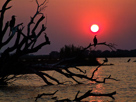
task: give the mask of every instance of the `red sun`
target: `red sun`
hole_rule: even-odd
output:
[[[99,31],[99,26],[97,24],[93,24],[90,28],[92,32],[96,33],[97,32]]]

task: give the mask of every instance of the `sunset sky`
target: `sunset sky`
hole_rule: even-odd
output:
[[[59,49],[65,45],[68,45],[73,44],[77,46],[84,46],[82,47],[88,46],[88,44],[93,42],[93,38],[95,34],[93,34],[90,30],[90,26],[93,24],[98,24],[100,28],[100,30],[97,34],[97,36],[98,42],[102,42],[113,43],[117,44],[117,49],[128,49],[126,50],[136,49],[136,0],[49,0],[47,7],[44,11],[43,9],[44,14],[47,15],[47,28],[46,32],[50,39],[52,45],[48,45],[44,47],[39,51],[35,54],[47,54],[52,51],[59,51]],[[10,20],[12,15],[16,15],[17,17],[17,22],[24,22],[25,26],[30,19],[30,16],[34,14],[36,9],[36,4],[34,0],[14,0],[10,2],[9,6],[12,5],[13,7],[6,14],[5,20]],[[99,49],[104,50],[111,50],[109,49],[110,48],[97,46],[95,50]],[[2,5],[5,0],[1,0],[0,3],[0,9]],[[44,40],[43,36],[39,39],[44,41]]]

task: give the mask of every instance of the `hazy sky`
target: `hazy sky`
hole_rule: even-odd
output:
[[[94,35],[90,30],[90,26],[95,23],[99,25],[100,29],[100,30],[97,34],[97,38],[99,43],[100,42],[114,43],[118,45],[117,48],[120,49],[128,49],[126,50],[136,49],[136,0],[49,0],[48,5],[47,3],[47,8],[43,11],[46,16],[47,14],[47,28],[46,32],[50,39],[52,45],[48,45],[44,47],[39,51],[38,50],[37,54],[46,54],[50,52],[51,51],[59,51],[59,49],[65,45],[73,44],[77,46],[87,46],[91,41],[91,44],[94,36]],[[34,13],[35,13],[36,7],[36,3],[32,0],[14,0],[9,4],[13,6],[11,10],[10,9],[6,15],[6,20],[10,19],[13,14],[17,16],[17,22],[24,22],[25,25],[30,20],[30,16]],[[105,47],[99,47],[99,46],[95,48],[97,49],[105,50],[109,49]],[[0,7],[1,9],[1,4],[6,0],[1,0],[0,3]],[[40,41],[44,40],[43,36],[42,38],[41,36]]]

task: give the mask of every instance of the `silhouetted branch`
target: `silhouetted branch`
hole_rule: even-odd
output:
[[[11,0],[7,0],[4,4],[1,11],[0,22],[0,34],[2,34],[3,21],[4,17],[5,11],[11,8],[11,6],[7,8],[6,7]]]
[[[51,95],[55,95],[58,91],[59,90],[55,91],[54,93],[46,93],[38,94],[36,98],[35,96],[36,99],[34,100],[37,101],[37,99],[43,97],[41,96]]]
[[[82,83],[76,80],[73,76],[75,76],[79,78],[83,78],[86,79],[91,80],[93,79],[91,79],[85,75],[80,74],[76,74],[68,70],[68,68],[64,68],[66,69],[62,69],[64,70],[68,73],[63,72],[61,69],[56,69],[54,70],[65,76],[68,78],[72,78],[76,83],[81,84],[82,84]],[[94,81],[95,80],[93,80],[93,81]]]
[[[11,74],[20,73],[22,73],[18,71],[20,70],[21,71],[23,67],[24,66],[24,71],[26,66],[27,67],[29,66],[25,65],[23,65],[20,67],[19,64],[20,63],[18,59],[22,56],[27,54],[36,52],[40,49],[45,45],[50,44],[50,43],[49,39],[47,35],[45,35],[45,41],[37,45],[36,47],[34,46],[35,44],[38,40],[37,40],[46,29],[45,25],[43,23],[41,29],[38,33],[36,32],[35,31],[43,20],[45,19],[45,17],[43,13],[39,12],[41,5],[42,7],[45,3],[46,5],[46,0],[41,4],[36,4],[39,6],[37,11],[36,12],[33,17],[32,16],[29,23],[28,21],[27,30],[27,34],[23,33],[23,29],[24,29],[23,23],[17,24],[17,26],[13,26],[11,31],[10,32],[11,35],[5,40],[5,38],[4,38],[8,31],[9,23],[9,21],[6,22],[5,26],[3,26],[5,11],[11,8],[11,6],[9,7],[7,7],[8,3],[13,0],[6,0],[2,8],[2,10],[0,10],[0,50],[2,47],[4,51],[2,53],[1,51],[0,62],[0,80],[4,80],[4,78],[11,80],[11,78],[7,77]],[[36,71],[34,71],[37,75],[41,77],[47,84],[51,84],[53,83],[48,82],[44,76],[46,75],[46,76],[55,81],[58,83],[60,82],[56,79],[46,74],[43,75],[43,73]],[[9,43],[14,40],[15,39],[13,39],[16,34],[17,39],[16,37],[15,41],[11,47],[8,46]],[[41,17],[37,20],[36,18],[39,13]],[[32,23],[33,24],[35,24],[33,28],[31,28]],[[12,24],[11,22],[12,20],[11,18],[10,24]],[[3,48],[6,46],[8,48]],[[14,16],[13,14],[12,18]],[[34,23],[35,21],[36,23],[36,24]],[[5,71],[9,70],[8,71],[8,72]],[[12,23],[14,24],[15,22]],[[14,76],[13,79],[15,78]],[[42,13],[42,17],[41,15]],[[11,54],[12,52],[12,56]],[[11,26],[10,27],[11,29]]]
[[[49,75],[45,73],[41,72],[42,74],[46,76],[52,80],[53,80],[59,84],[63,84],[61,83],[56,79]]]
[[[111,78],[111,75],[108,76],[110,77],[104,78],[104,84],[106,80],[107,79],[111,79],[117,81],[121,81],[114,78]]]
[[[81,72],[85,74],[86,74],[86,71],[82,71],[81,69],[76,66],[73,68],[75,68]]]
[[[83,99],[88,97],[91,96],[107,96],[113,99],[114,100],[116,99],[112,96],[116,94],[116,91],[115,91],[111,93],[104,94],[98,93],[100,94],[96,93],[92,93],[91,94],[92,90],[90,90],[88,91],[83,95],[78,98],[77,97],[80,91],[79,90],[74,100],[72,101],[79,101],[83,100]]]
[[[92,90],[87,91],[85,94],[81,95],[83,96],[78,97],[78,95],[80,92],[79,90],[76,95],[74,100],[71,100],[67,98],[68,99],[57,100],[54,102],[65,102],[63,101],[69,102],[74,101],[75,102],[79,102],[86,98],[90,96],[104,96],[112,98],[114,101],[115,99],[113,95],[117,94],[116,93],[116,91],[109,93],[101,94],[103,93],[92,93]],[[55,97],[55,99],[56,99],[56,98]]]
[[[43,79],[46,84],[47,82],[47,85],[54,85],[50,82],[45,78],[43,73],[31,68],[29,68],[30,70]]]
[[[37,22],[34,27],[32,31],[32,35],[33,34],[40,23],[40,22],[46,17],[42,16],[41,17]]]
[[[45,0],[40,4],[39,5],[38,0],[35,0],[37,4],[37,12],[40,13],[46,6],[47,2],[48,4],[47,0]],[[44,4],[45,6],[43,6]],[[42,6],[44,7],[41,7]]]
[[[24,54],[32,53],[36,52],[44,46],[48,44],[50,44],[50,42],[44,42],[34,48],[32,49],[27,49],[26,53]]]
[[[42,5],[46,4],[46,0],[44,0],[42,4],[40,4],[39,5],[38,0],[35,0],[37,4],[37,10],[33,17],[31,17],[31,19],[27,27],[27,34],[29,37],[30,33],[30,28],[31,24],[34,24],[34,19],[35,19],[37,15],[42,14],[42,16],[39,20],[34,28],[34,30],[37,28],[35,28],[44,18],[43,13],[41,13],[39,9]],[[32,33],[33,35],[33,32]]]
[[[7,10],[11,8],[12,6],[8,7],[3,10]],[[1,10],[0,10],[1,13],[3,11]]]
[[[81,69],[76,67],[76,66],[67,65],[63,66],[62,67],[58,65],[58,68],[56,65],[58,64],[53,65],[55,64],[47,66],[46,67],[45,71],[46,70],[54,70],[68,78],[74,79],[72,80],[79,84],[81,84],[81,82],[80,82],[73,77],[76,77],[81,78],[82,80],[82,78],[92,81],[99,83],[105,83],[106,79],[111,79],[116,81],[120,81],[119,80],[112,78],[111,77],[111,76],[104,78],[104,80],[103,81],[99,81],[97,80],[98,78],[95,79],[94,76],[98,69],[103,65],[104,65],[105,62],[108,62],[104,60],[105,61],[101,64],[97,66],[99,67],[95,67],[97,68],[92,72],[92,76],[90,77],[89,78],[86,74],[85,76],[86,72],[85,70],[85,72],[81,70]],[[72,67],[77,69],[78,70],[84,74],[77,74],[73,72],[70,71],[69,68],[73,68]],[[40,67],[39,65],[38,69]],[[65,71],[66,72],[63,71],[64,69]]]
[[[3,53],[3,54],[6,53],[4,54],[9,53],[15,50],[17,47],[20,37],[21,36],[17,35],[18,39],[17,37],[15,44],[11,47],[8,47]],[[2,47],[9,43],[13,37],[16,32],[14,32],[6,41],[1,44],[1,48]],[[16,27],[17,30],[19,26],[23,24],[22,22],[20,25],[19,23]]]
[[[12,33],[12,34],[6,41],[2,43],[2,47],[9,43],[11,41],[15,34],[19,26],[23,24],[24,23],[22,23],[18,24],[18,25],[13,28],[15,28]]]
[[[36,49],[39,50],[43,46],[48,44],[50,44],[50,41],[45,39],[46,41],[38,45],[37,47],[34,48],[34,46],[39,36],[45,31],[46,27],[44,27],[44,25],[42,25],[42,27],[40,31],[37,35],[36,34],[34,40],[31,40],[31,42],[26,44],[26,46],[24,47],[24,50],[28,49],[31,46],[31,50],[33,50],[35,52],[34,50],[36,50]],[[38,49],[38,48],[40,48]],[[31,45],[32,45],[32,46]],[[32,52],[31,53],[32,53]]]
[[[7,30],[9,26],[9,21],[6,22],[8,23],[6,23],[1,35],[2,38],[0,39],[3,39],[3,37]]]
[[[5,33],[6,33],[7,30],[9,25],[9,22],[7,22],[4,28],[4,29],[0,35],[0,50],[3,46],[2,41]]]
[[[115,48],[116,44],[111,43],[107,44],[105,41],[104,43],[97,43],[97,45],[105,45],[109,47],[110,49],[114,51],[115,49],[116,51],[116,46]]]
[[[99,67],[100,69],[100,66],[104,65],[104,61],[102,64],[98,65],[98,66],[92,73],[91,79],[93,79],[95,73],[98,69]]]
[[[75,57],[69,58],[67,58],[63,59],[56,63],[47,65],[45,69],[46,70],[54,70],[63,75],[67,77],[68,78],[74,79],[72,80],[79,84],[81,84],[81,82],[80,82],[73,77],[77,77],[79,78],[83,79],[81,78],[87,79],[91,81],[94,81],[98,83],[105,83],[106,79],[111,79],[117,81],[119,81],[115,79],[110,77],[110,76],[106,78],[105,77],[103,81],[98,81],[98,80],[94,78],[95,73],[103,64],[104,66],[104,63],[108,61],[107,57],[102,64],[99,64],[97,68],[92,72],[92,76],[90,77],[86,76],[88,75],[83,75],[87,73],[81,70],[81,69],[76,67],[76,64],[75,66],[73,65],[68,64],[63,66],[60,66],[60,64],[66,61],[70,61],[75,60],[77,56]],[[84,74],[77,74],[72,72],[67,68],[71,68],[69,67],[73,67],[77,69],[78,70]],[[81,52],[90,47],[90,46],[94,46],[90,44],[89,45],[89,46],[83,49]],[[66,71],[67,72],[63,72],[62,69]],[[56,82],[60,84],[58,80]],[[104,43],[99,43],[102,44],[106,44]],[[56,80],[55,78],[54,82]],[[40,65],[39,67],[41,67]]]

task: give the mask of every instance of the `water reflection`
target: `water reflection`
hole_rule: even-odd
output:
[[[105,87],[103,86],[103,83],[95,83],[95,82],[93,82],[96,85],[92,88],[92,93],[96,93],[97,94],[97,93],[100,94],[100,93],[104,93],[105,91],[104,90],[105,90]],[[98,67],[98,69],[97,69],[97,65],[96,68],[91,69],[90,72],[92,74],[94,72],[94,76],[93,76],[93,79],[101,80],[101,78],[102,76],[101,76],[102,75],[103,71],[101,70],[102,67]],[[90,101],[91,100],[91,101],[88,102],[103,102],[104,100],[101,99],[101,97],[98,96],[90,96],[90,97],[88,97]],[[102,80],[104,80],[102,79]],[[95,72],[94,71],[95,71]]]
[[[93,92],[98,93],[103,93],[105,88],[104,88],[103,84],[97,84],[95,88],[93,88]]]
[[[88,102],[102,102],[104,101],[100,100],[95,101],[97,100],[93,100]]]
[[[94,88],[92,89],[92,93],[97,93],[95,94],[99,93],[97,94],[104,93],[105,88],[104,88],[103,84],[96,84]],[[91,96],[90,95],[89,100],[92,100],[88,102],[100,102],[104,101],[100,98],[102,97],[96,96]]]
[[[23,77],[19,79],[14,82],[14,85],[8,87],[2,88],[0,88],[0,102],[34,102],[35,98],[38,94],[45,93],[51,93],[57,91],[55,90],[60,90],[54,95],[58,97],[58,99],[63,99],[65,98],[74,99],[77,92],[80,91],[79,95],[77,96],[79,97],[84,94],[89,90],[92,90],[92,93],[109,93],[115,91],[117,91],[117,94],[115,95],[114,96],[116,100],[114,101],[119,102],[136,102],[136,63],[134,62],[131,63],[131,62],[127,63],[127,59],[129,58],[109,58],[109,62],[110,61],[115,65],[111,66],[103,66],[100,68],[95,73],[95,77],[93,78],[99,78],[96,80],[100,80],[101,77],[103,81],[103,78],[108,76],[111,74],[112,77],[121,80],[119,81],[108,80],[107,79],[106,84],[98,83],[93,83],[89,81],[87,79],[87,81],[83,79],[81,81],[85,82],[85,84],[63,85],[43,86],[45,84],[40,78],[35,75],[31,74],[32,75],[26,75]],[[81,101],[84,102],[89,102],[87,101],[94,102],[114,102],[110,97],[106,97],[102,96],[101,97],[97,96],[91,96],[87,98]],[[97,66],[83,66],[82,69],[85,70],[86,70],[88,76],[91,76],[93,71],[94,71]],[[56,73],[52,72],[49,74],[51,75],[58,78],[58,80],[66,81],[69,80],[64,77],[55,72]],[[51,102],[51,100],[50,97],[44,97],[40,99],[39,98],[38,102]],[[132,61],[135,60],[136,60],[136,58],[131,58]],[[54,100],[52,101],[53,102],[54,102]],[[129,67],[129,71],[128,69]]]
[[[91,77],[94,79],[95,79],[99,80],[101,77],[101,72],[102,74],[101,70],[101,67],[96,66],[96,68],[93,67],[89,72],[91,72],[89,74],[91,75],[87,75]],[[93,77],[91,76],[93,75]]]

